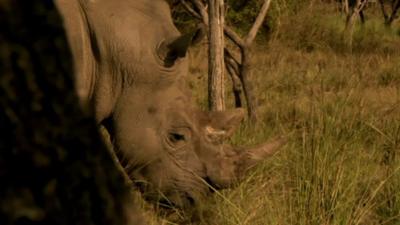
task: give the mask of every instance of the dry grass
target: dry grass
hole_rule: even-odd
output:
[[[207,223],[218,225],[245,225],[288,224],[311,225],[331,224],[356,225],[383,224],[400,225],[400,36],[396,34],[397,26],[390,30],[384,28],[378,18],[372,16],[364,27],[358,27],[355,34],[355,43],[353,49],[347,48],[341,41],[344,19],[335,12],[315,7],[299,13],[296,18],[283,17],[278,32],[268,44],[258,45],[253,58],[254,65],[252,78],[259,101],[259,111],[264,123],[257,126],[244,124],[233,139],[234,144],[254,144],[277,134],[290,134],[290,141],[281,152],[261,165],[237,188],[221,192],[207,206],[211,213]],[[204,52],[196,51],[192,55],[194,63],[191,68],[193,75],[190,81],[196,99],[200,105],[205,106],[206,80],[206,58]]]

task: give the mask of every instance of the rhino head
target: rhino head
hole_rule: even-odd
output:
[[[241,177],[247,169],[271,154],[279,146],[280,141],[250,149],[233,147],[225,143],[243,119],[244,113],[241,109],[222,112],[203,112],[195,107],[192,101],[185,80],[188,73],[188,61],[186,54],[188,47],[201,36],[199,31],[181,35],[173,23],[166,0],[126,0],[122,1],[104,0],[89,1],[85,0],[57,0],[58,7],[63,16],[75,63],[77,91],[83,103],[93,106],[97,122],[104,125],[110,134],[115,152],[128,175],[141,190],[148,199],[165,200],[180,207],[197,202],[209,192],[209,187],[218,188],[228,187]]]
[[[179,208],[184,208],[189,205],[194,205],[216,189],[228,188],[240,181],[249,169],[261,161],[270,156],[285,142],[282,138],[251,148],[232,146],[226,143],[240,124],[245,114],[243,109],[236,109],[218,112],[206,112],[198,109],[185,97],[177,97],[171,101],[159,102],[157,106],[146,111],[141,120],[137,122],[137,126],[131,126],[129,122],[118,125],[119,121],[115,121],[112,132],[115,136],[114,145],[118,157],[128,176],[142,192],[147,200],[166,203]]]

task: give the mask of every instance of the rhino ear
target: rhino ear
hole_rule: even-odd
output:
[[[165,67],[170,67],[174,65],[175,61],[179,58],[185,57],[189,47],[194,44],[198,43],[204,35],[204,28],[198,28],[197,30],[182,35],[178,37],[163,41],[159,46],[157,50],[160,58],[163,62]]]
[[[214,140],[218,140],[218,142],[230,137],[237,129],[244,118],[245,114],[245,110],[241,108],[231,109],[233,110],[221,111],[211,112],[209,115],[211,120],[210,125],[206,126],[206,130],[207,136],[211,137]]]

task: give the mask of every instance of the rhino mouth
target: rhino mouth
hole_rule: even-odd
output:
[[[218,187],[220,186],[215,183],[215,181],[214,183],[210,177],[206,177],[204,180],[207,184],[208,188],[208,192],[211,193],[213,193],[220,189],[222,189]]]
[[[144,199],[148,202],[154,203],[163,208],[168,209],[177,209],[190,208],[197,205],[209,192],[207,186],[204,181],[200,181],[199,175],[195,176],[193,171],[182,169],[179,173],[175,173],[174,178],[163,180],[165,179],[159,180],[160,177],[156,178],[157,182],[149,176],[146,170],[153,167],[151,163],[137,167],[131,166],[127,160],[122,160],[126,158],[121,151],[115,151],[115,155],[122,172],[130,185],[141,193]],[[171,175],[163,174],[167,177]],[[177,167],[181,168],[181,166]],[[163,183],[163,185],[159,184]]]
[[[135,188],[140,191],[144,199],[149,202],[157,204],[160,207],[166,209],[184,209],[191,208],[199,204],[209,193],[206,185],[200,183],[193,180],[187,181],[178,181],[170,183],[168,186],[158,187],[160,188],[155,187],[154,184],[146,182],[141,182],[136,179],[131,179]]]
[[[180,199],[171,199],[171,197],[166,197],[158,200],[158,205],[166,209],[175,209],[180,208],[178,209],[184,208],[191,207],[197,204],[195,198],[194,198],[188,193],[181,193],[178,198]]]
[[[195,194],[191,192],[185,191],[175,190],[164,193],[160,191],[150,191],[139,187],[140,192],[141,191],[142,195],[146,201],[154,203],[161,208],[165,209],[169,209],[173,210],[178,209],[185,209],[190,208],[197,205],[200,201],[199,197],[198,199],[198,194]]]

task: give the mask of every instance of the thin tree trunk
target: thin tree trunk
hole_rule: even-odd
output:
[[[349,47],[352,47],[353,37],[354,30],[355,26],[356,19],[359,14],[360,16],[360,13],[365,7],[368,1],[369,0],[356,0],[356,1],[353,7],[352,7],[347,15],[346,20],[345,31],[344,29],[343,36],[346,43]]]
[[[224,60],[224,0],[209,0],[208,12],[209,20],[209,85],[208,97],[209,101],[209,107],[211,111],[221,111],[225,109],[225,97]]]
[[[345,42],[348,46],[352,47],[353,37],[354,29],[355,25],[355,21],[357,17],[357,13],[353,12],[347,15],[345,28],[344,35]],[[351,11],[353,11],[352,9]]]
[[[342,5],[343,10],[347,16],[349,13],[349,4],[348,0],[343,0]]]

